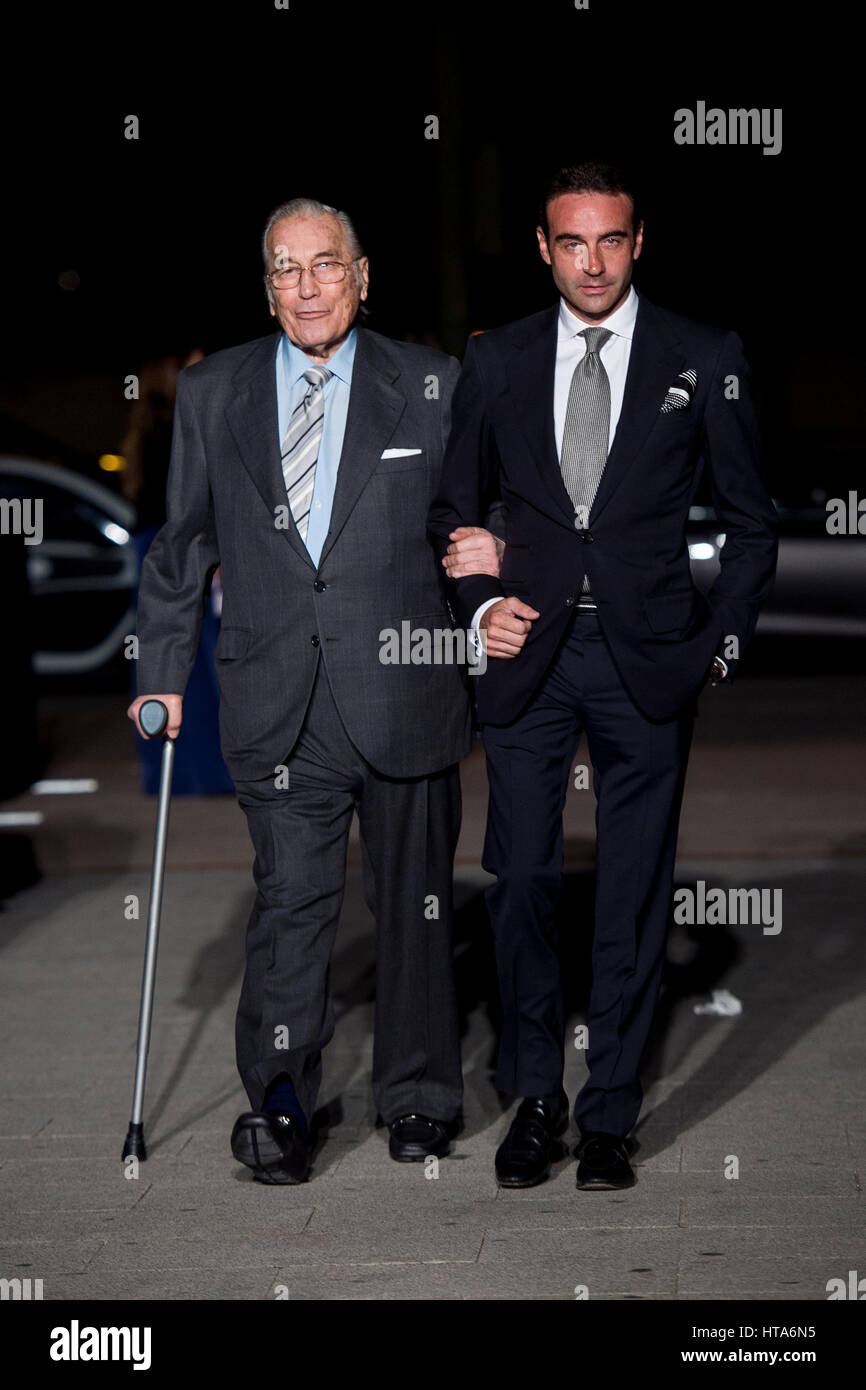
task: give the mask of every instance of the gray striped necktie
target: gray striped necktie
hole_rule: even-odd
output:
[[[327,368],[311,365],[303,374],[310,387],[293,412],[281,446],[282,469],[290,507],[301,538],[306,542],[309,519],[315,480],[316,464],[323,431],[323,387],[332,374]]]
[[[575,526],[580,530],[587,529],[589,516],[607,460],[610,420],[610,383],[599,354],[602,346],[612,335],[611,330],[596,327],[584,329],[582,333],[587,345],[585,354],[574,370],[570,389],[562,440],[560,465],[564,484],[575,507]],[[585,595],[591,590],[586,576],[581,590]]]

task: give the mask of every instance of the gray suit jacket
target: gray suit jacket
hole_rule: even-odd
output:
[[[384,629],[453,627],[440,567],[426,536],[427,511],[437,491],[459,363],[437,350],[396,342],[359,327],[348,415],[329,532],[316,570],[288,512],[278,439],[275,356],[279,333],[215,354],[180,373],[167,495],[167,517],[143,563],[138,605],[138,692],[183,694],[194,662],[212,572],[221,564],[223,611],[216,656],[220,693],[220,737],[227,768],[235,779],[265,777],[285,760],[300,732],[319,658],[323,657],[341,716],[354,745],[381,774],[396,777],[424,776],[460,760],[471,748],[467,669],[455,664],[382,664],[380,634]],[[421,449],[420,453],[382,458],[391,449]]]

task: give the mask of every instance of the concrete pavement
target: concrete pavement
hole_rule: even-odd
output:
[[[220,802],[214,815],[233,846],[226,867],[175,868],[167,875],[145,1119],[151,1157],[126,1177],[119,1157],[129,1115],[148,880],[143,853],[155,807],[144,799],[92,868],[96,840],[86,835],[85,871],[56,871],[7,902],[0,918],[0,1277],[41,1278],[48,1299],[469,1299],[826,1300],[828,1280],[866,1269],[861,1183],[866,1165],[866,1034],[862,1003],[866,962],[864,809],[849,792],[863,754],[843,722],[817,746],[804,743],[798,769],[778,756],[795,741],[774,710],[756,691],[748,733],[708,727],[692,769],[721,768],[724,782],[690,784],[685,837],[699,796],[725,799],[701,803],[701,838],[713,813],[734,858],[682,856],[677,884],[781,889],[784,909],[780,932],[749,923],[672,928],[665,991],[646,1068],[647,1098],[636,1136],[637,1187],[624,1193],[577,1193],[573,1157],[562,1158],[548,1183],[526,1192],[500,1192],[493,1178],[493,1154],[510,1120],[491,1084],[497,998],[481,895],[486,877],[463,853],[458,869],[457,971],[464,1031],[466,1124],[450,1158],[427,1166],[393,1164],[370,1098],[373,939],[354,855],[333,970],[338,1032],[326,1054],[322,1101],[328,1128],[308,1185],[274,1188],[257,1185],[229,1153],[230,1126],[247,1103],[234,1068],[233,1023],[243,955],[243,932],[253,895],[242,817],[232,802]],[[565,1082],[572,1100],[586,1073],[582,1050],[572,1045],[587,997],[590,801],[575,804],[563,916],[570,1012]],[[178,798],[172,810],[172,844],[208,843],[201,803]],[[45,839],[75,862],[71,797],[48,816]],[[764,824],[736,817],[738,805],[759,806],[761,767],[773,767],[776,784],[765,796]],[[743,1002],[736,1018],[694,1013],[719,988]],[[477,843],[483,784],[471,767],[467,835]],[[796,854],[750,855],[750,832],[763,850],[783,837],[786,825],[796,829]],[[799,772],[821,765],[825,775],[807,811]],[[99,797],[79,804],[79,815],[99,820]],[[142,916],[127,921],[123,903],[138,894]],[[122,833],[134,852],[114,858]]]

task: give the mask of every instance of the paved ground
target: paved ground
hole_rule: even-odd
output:
[[[477,757],[467,765],[467,822],[458,869],[457,968],[464,1028],[466,1128],[437,1174],[391,1161],[369,1095],[373,951],[355,851],[333,975],[339,1010],[337,1034],[327,1054],[323,1095],[328,1127],[309,1185],[293,1188],[260,1187],[231,1158],[227,1136],[245,1099],[233,1066],[233,1021],[252,886],[244,823],[233,802],[177,799],[172,814],[172,869],[167,878],[146,1118],[151,1155],[136,1177],[125,1178],[119,1156],[129,1114],[144,920],[126,921],[123,900],[134,892],[146,904],[153,803],[138,795],[128,746],[82,703],[60,699],[46,714],[56,721],[58,752],[49,773],[99,775],[102,791],[91,798],[21,798],[13,804],[45,812],[35,847],[46,877],[8,902],[0,918],[0,1277],[42,1278],[45,1298],[310,1299],[569,1299],[584,1287],[591,1299],[826,1299],[826,1281],[866,1267],[861,1181],[866,1165],[866,1039],[862,1003],[865,959],[866,811],[854,682],[778,682],[741,682],[741,711],[718,704],[702,715],[688,791],[678,883],[782,889],[782,930],[773,936],[757,925],[673,928],[664,1001],[646,1070],[647,1098],[638,1131],[637,1187],[623,1194],[578,1194],[568,1154],[545,1186],[525,1192],[499,1192],[492,1177],[493,1154],[509,1120],[490,1082],[497,1010],[476,854],[482,829],[483,772]],[[586,907],[591,895],[591,794],[575,792],[569,804],[564,956],[573,982],[569,1038],[582,1019],[586,996]],[[694,1013],[716,988],[743,1001],[738,1018]],[[568,1047],[566,1084],[572,1098],[586,1073],[581,1051]],[[116,717],[123,701],[103,697]]]

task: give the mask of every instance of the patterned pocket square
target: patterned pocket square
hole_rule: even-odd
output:
[[[668,413],[689,408],[697,387],[697,372],[693,369],[686,369],[678,375],[677,379],[668,390],[664,401],[660,409],[660,413]]]

